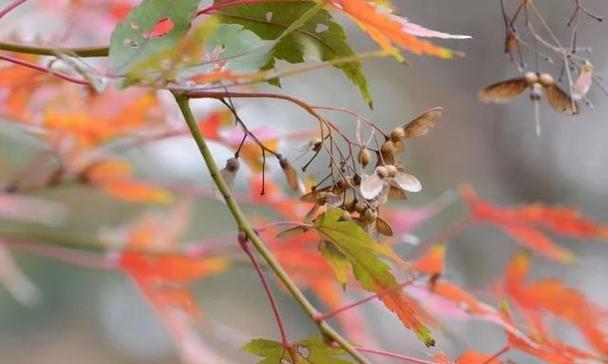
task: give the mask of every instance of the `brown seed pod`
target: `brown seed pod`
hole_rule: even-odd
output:
[[[485,88],[478,94],[482,102],[504,103],[508,103],[528,88],[530,89],[530,97],[532,101],[540,101],[543,89],[551,107],[555,110],[565,115],[570,116],[576,115],[580,112],[579,105],[565,92],[555,83],[554,79],[550,74],[528,72],[521,78],[513,79],[496,83]]]
[[[315,152],[319,152],[321,150],[322,146],[322,140],[319,138],[315,138],[311,140],[310,143],[311,150]]]
[[[381,149],[382,160],[384,164],[394,164],[395,160],[395,155],[396,149],[394,143],[389,140],[382,144]]]
[[[389,175],[389,171],[387,167],[385,166],[378,166],[375,171],[375,174],[378,176],[383,179]]]
[[[574,116],[580,113],[580,109],[578,103],[570,97],[561,89],[555,84],[545,87],[545,91],[547,98],[547,100],[552,108],[557,111],[567,116]]]
[[[403,190],[399,188],[392,185],[389,187],[388,198],[391,200],[403,200],[407,199],[407,193]]]
[[[361,149],[358,154],[358,160],[362,167],[365,168],[370,163],[371,159],[371,152],[365,147]]]
[[[237,172],[240,167],[240,163],[238,159],[239,158],[231,158],[226,161],[225,169],[224,167],[224,169],[231,172]]]
[[[398,152],[403,152],[405,148],[405,143],[403,139],[396,142],[392,142],[394,143],[395,151]]]
[[[220,170],[220,175],[222,179],[231,192],[233,189],[235,179],[240,166],[240,161],[236,158],[231,158],[227,160],[224,168]],[[216,199],[221,200],[219,201],[224,201],[224,198],[218,189],[215,189],[214,194]]]
[[[366,208],[368,209],[365,209],[362,216],[362,220],[366,223],[370,225],[375,223],[378,216],[376,211],[370,208]]]
[[[524,78],[518,78],[499,82],[491,85],[479,92],[479,97],[482,102],[489,103],[508,103],[521,94],[530,86],[530,82]]]
[[[395,177],[398,172],[398,168],[393,165],[386,165],[385,167],[387,171],[388,175],[388,177]]]
[[[391,131],[390,135],[390,139],[393,143],[397,143],[401,141],[405,136],[405,131],[403,127],[397,127]]]
[[[405,137],[408,138],[416,138],[421,137],[427,134],[434,126],[437,120],[445,114],[445,109],[441,107],[435,107],[427,110],[411,121],[404,127]]]
[[[355,200],[350,200],[352,201],[348,201],[343,204],[343,209],[351,213],[356,211],[356,207],[357,201]]]
[[[325,187],[321,188],[318,188],[301,196],[300,199],[302,202],[306,202],[313,203],[317,202],[319,198],[325,195],[329,191],[331,187]]]
[[[299,186],[297,172],[294,167],[290,164],[288,160],[284,158],[283,158],[279,160],[279,163],[282,169],[287,181],[288,186],[293,190],[297,190]]]
[[[539,81],[539,76],[537,73],[533,72],[527,72],[524,74],[524,78],[529,86]]]
[[[376,217],[376,230],[381,234],[387,236],[393,236],[393,231],[389,223],[385,220],[380,217]]]
[[[516,50],[519,45],[519,41],[513,33],[509,32],[506,37],[505,40],[505,53],[509,53],[510,54]]]
[[[355,211],[361,214],[365,211],[366,207],[366,204],[365,203],[361,201],[357,201],[355,204]]]
[[[538,77],[538,79],[541,85],[544,87],[552,86],[555,82],[554,83],[554,79],[550,74],[546,73],[541,73]]]

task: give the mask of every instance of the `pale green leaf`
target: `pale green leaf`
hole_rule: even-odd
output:
[[[338,280],[343,286],[346,284],[347,280],[348,271],[350,270],[350,265],[348,260],[344,254],[329,241],[322,241],[319,245],[319,250],[325,259],[329,264],[335,273]]]
[[[407,328],[412,329],[423,343],[428,346],[434,345],[434,341],[431,336],[430,330],[420,321],[419,314],[420,308],[415,301],[408,297],[400,290],[395,288],[398,284],[388,265],[376,255],[383,250],[379,244],[372,240],[368,234],[355,222],[350,219],[350,215],[344,210],[336,208],[327,211],[316,219],[314,223],[317,230],[323,238],[332,242],[351,264],[354,276],[365,290],[379,293],[379,299],[392,311],[396,314]]]
[[[112,34],[109,55],[109,64],[111,75],[122,76],[129,72],[133,65],[137,64],[164,50],[169,49],[188,33],[191,22],[195,15],[200,0],[144,0],[141,4],[132,10],[125,20],[116,27]],[[159,22],[164,20],[168,21],[173,25],[167,34],[157,37],[149,35]]]
[[[310,60],[331,61],[356,55],[348,43],[347,36],[342,26],[335,22],[329,13],[323,9],[311,11],[318,4],[312,1],[303,1],[286,4],[275,2],[252,4],[236,5],[223,9],[220,13],[221,21],[225,23],[237,23],[254,32],[264,40],[275,40],[284,35],[274,49],[273,54],[274,58],[269,61],[265,68],[272,68],[276,59],[295,64]],[[345,74],[359,89],[365,101],[371,105],[372,100],[360,61],[356,61],[336,64],[335,67],[341,69]],[[302,25],[296,29],[292,25],[302,21]]]
[[[346,352],[342,349],[328,346],[321,337],[317,337],[299,341],[292,344],[292,349],[295,360],[283,346],[280,342],[263,339],[255,339],[251,341],[244,346],[244,350],[255,355],[264,358],[257,364],[277,364],[281,363],[300,364],[350,364],[351,362],[340,358]]]

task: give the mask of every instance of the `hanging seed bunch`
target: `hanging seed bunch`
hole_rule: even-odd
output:
[[[604,93],[608,95],[608,91],[601,82],[600,76],[593,74],[593,66],[588,57],[591,53],[591,47],[580,47],[580,25],[585,21],[601,22],[603,19],[585,6],[583,0],[574,0],[572,16],[564,20],[564,27],[570,30],[570,34],[562,39],[557,34],[564,34],[563,29],[553,29],[543,14],[544,9],[533,0],[501,0],[501,10],[505,28],[504,50],[516,66],[521,76],[493,84],[482,90],[479,95],[482,102],[507,103],[528,88],[530,91],[530,98],[533,103],[535,111],[536,131],[540,134],[539,102],[544,96],[553,109],[566,116],[576,116],[581,112],[577,101],[584,101],[589,107],[593,106],[587,95],[594,84]],[[530,68],[534,72],[525,72]],[[552,73],[551,68],[556,68]]]
[[[424,136],[432,129],[436,122],[444,113],[444,108],[436,107],[426,111],[411,121],[402,126],[397,127],[388,134],[384,134],[384,142],[376,144],[376,149],[362,143],[356,155],[353,159],[354,167],[342,169],[341,178],[331,184],[321,187],[321,184],[313,187],[312,191],[302,196],[300,200],[315,204],[306,217],[314,217],[320,209],[338,207],[344,209],[348,214],[347,218],[354,220],[370,234],[378,233],[387,236],[392,236],[392,229],[388,223],[379,216],[380,208],[390,200],[403,200],[407,198],[407,193],[418,192],[422,190],[422,184],[415,176],[407,172],[405,165],[399,158],[408,140]]]

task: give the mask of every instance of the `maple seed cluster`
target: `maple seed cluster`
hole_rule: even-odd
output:
[[[436,107],[426,111],[405,125],[397,127],[389,133],[377,151],[363,145],[357,155],[357,161],[360,167],[358,172],[351,175],[343,175],[342,179],[329,186],[320,188],[313,188],[312,192],[305,194],[301,199],[315,204],[306,217],[314,217],[321,207],[331,208],[339,207],[345,210],[345,218],[353,220],[370,234],[378,233],[387,236],[393,236],[393,231],[389,224],[379,216],[379,209],[389,200],[406,200],[408,192],[419,192],[422,188],[421,182],[414,176],[407,173],[403,164],[397,157],[398,153],[404,152],[406,139],[412,139],[424,136],[429,132],[436,122],[444,113],[444,108]],[[376,158],[373,173],[368,175],[364,171]]]

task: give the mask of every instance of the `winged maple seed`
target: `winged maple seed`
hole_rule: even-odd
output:
[[[343,178],[328,186],[323,187],[313,186],[312,191],[304,194],[300,199],[304,202],[315,203],[306,216],[312,219],[323,208],[330,208],[339,207],[351,214],[353,219],[370,234],[378,233],[385,236],[393,236],[393,230],[389,223],[379,215],[381,207],[389,200],[406,200],[408,192],[419,192],[422,188],[421,182],[413,175],[406,172],[402,162],[397,159],[397,155],[404,150],[406,140],[418,138],[426,135],[434,126],[436,122],[446,111],[440,107],[436,107],[427,110],[406,124],[395,128],[387,136],[379,150],[373,150],[366,146],[362,146],[356,156],[356,160],[362,172],[352,175],[343,174]],[[375,167],[372,173],[368,175],[363,170],[375,161]],[[285,173],[289,178],[288,169],[284,169]]]
[[[555,110],[567,116],[574,116],[580,113],[580,109],[578,103],[558,86],[552,76],[548,73],[528,72],[522,77],[499,82],[489,86],[479,92],[479,97],[481,101],[488,103],[508,103],[528,89],[530,90],[530,98],[535,107],[535,111],[536,133],[540,134],[539,102],[542,98],[543,90],[550,106]]]
[[[572,98],[575,100],[581,100],[586,98],[586,96],[590,89],[593,82],[593,65],[586,59],[585,62],[581,68],[578,77],[572,86]]]

